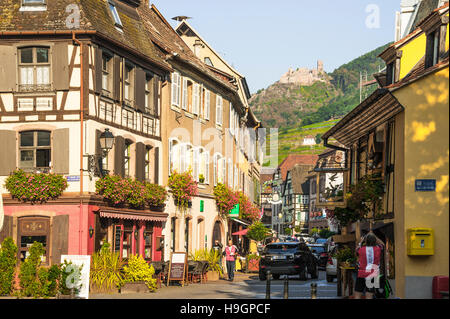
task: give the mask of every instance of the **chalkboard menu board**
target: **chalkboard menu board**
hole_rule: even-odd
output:
[[[169,267],[168,280],[167,285],[171,280],[174,281],[182,281],[182,286],[184,286],[185,276],[186,267],[187,263],[187,256],[185,252],[173,252],[171,254]]]
[[[120,251],[121,237],[121,225],[115,225],[114,228],[114,250],[115,252],[119,252]]]

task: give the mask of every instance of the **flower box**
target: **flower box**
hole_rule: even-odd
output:
[[[259,260],[257,259],[250,259],[248,260],[247,271],[252,272],[259,272]]]

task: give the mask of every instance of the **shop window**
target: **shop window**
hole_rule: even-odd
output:
[[[171,220],[171,251],[174,252],[176,251],[176,217],[172,217]]]
[[[132,222],[126,221],[124,224],[123,238],[122,247],[122,258],[126,259],[128,258],[132,255],[132,251],[133,233],[133,226]]]
[[[47,91],[51,89],[51,85],[50,72],[51,68],[50,61],[50,47],[27,47],[19,49],[19,91]]]
[[[25,131],[20,133],[19,150],[20,155],[19,168],[26,170],[34,170],[36,169],[46,171],[50,168],[51,160],[51,133],[48,131]]]
[[[18,249],[19,259],[23,262],[29,255],[29,249],[34,242],[38,242],[42,244],[44,249],[44,254],[41,259],[44,264],[48,264],[49,258],[49,226],[50,228],[49,218],[41,217],[25,217],[23,218],[19,218],[18,229],[18,241],[19,245]]]
[[[152,241],[153,235],[153,227],[151,223],[146,223],[144,234],[144,258],[151,261],[152,259],[152,251],[153,239]]]

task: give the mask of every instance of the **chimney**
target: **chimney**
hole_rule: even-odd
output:
[[[204,47],[204,46],[201,41],[202,40],[195,40],[195,42],[193,46],[194,46],[194,53],[199,59],[200,57],[200,49]]]

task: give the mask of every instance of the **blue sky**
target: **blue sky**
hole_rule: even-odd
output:
[[[329,72],[353,59],[393,40],[394,32],[395,13],[400,7],[400,0],[226,0],[153,0],[154,4],[173,26],[178,24],[170,18],[181,15],[193,17],[189,22],[211,46],[241,73],[246,76],[251,92],[267,87],[279,79],[289,68],[306,67],[315,68],[318,58],[324,62],[325,71]],[[371,28],[366,26],[366,21],[377,23],[373,18],[379,9],[379,25]]]

